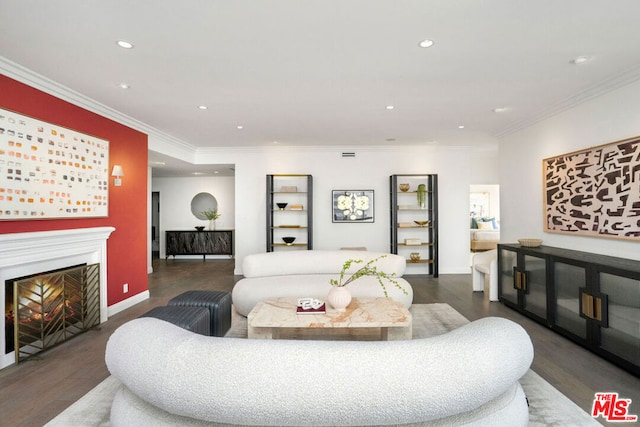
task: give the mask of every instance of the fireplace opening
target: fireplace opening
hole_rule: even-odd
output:
[[[100,320],[100,275],[99,264],[83,264],[5,281],[5,355],[15,351],[16,363],[63,342],[99,324]]]

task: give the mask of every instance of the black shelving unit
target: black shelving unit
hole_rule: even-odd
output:
[[[266,176],[266,191],[267,195],[266,212],[266,251],[271,252],[275,250],[292,249],[304,249],[309,250],[313,248],[313,175],[295,174],[273,174]],[[285,242],[285,237],[295,237],[294,241],[290,243]],[[277,203],[286,203],[285,207],[279,207]]]
[[[438,278],[438,213],[437,174],[401,174],[390,176],[390,252],[405,256],[407,260],[407,274],[428,274]],[[411,253],[419,253],[419,259],[413,259]],[[424,187],[424,191],[418,191]]]

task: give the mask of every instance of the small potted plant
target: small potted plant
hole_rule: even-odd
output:
[[[370,260],[352,274],[345,281],[345,276],[353,264],[359,264],[364,263],[364,260],[347,259],[344,263],[338,279],[330,279],[330,284],[333,286],[329,293],[328,298],[329,303],[338,311],[344,311],[351,301],[351,297],[350,292],[344,287],[364,276],[375,276],[378,282],[381,286],[385,296],[388,297],[387,286],[385,280],[393,284],[406,295],[407,291],[393,278],[383,271],[379,271],[374,264],[380,259],[388,256],[385,254]]]
[[[201,212],[202,215],[206,217],[209,221],[209,230],[215,230],[215,220],[219,218],[221,215],[218,211],[217,209],[209,209],[211,210],[206,210]]]

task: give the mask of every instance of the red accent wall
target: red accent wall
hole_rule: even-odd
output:
[[[23,232],[68,229],[104,226],[114,226],[115,230],[107,241],[107,304],[112,305],[148,289],[147,272],[147,186],[148,140],[147,135],[4,76],[0,74],[0,107],[104,139],[109,140],[109,152],[110,171],[114,163],[122,165],[124,172],[122,187],[113,187],[113,178],[110,178],[109,197],[109,218],[40,220],[0,221],[0,234]],[[123,294],[123,283],[129,283],[129,293]],[[7,178],[0,176],[0,183]]]

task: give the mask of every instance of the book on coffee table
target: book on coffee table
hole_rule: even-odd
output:
[[[325,314],[326,312],[326,306],[327,305],[323,304],[318,308],[308,308],[306,309],[302,307],[297,307],[297,314]]]

